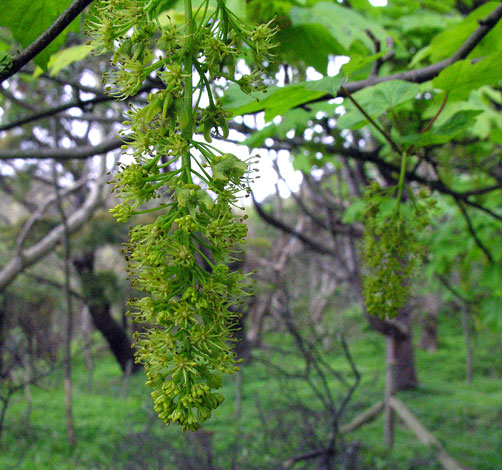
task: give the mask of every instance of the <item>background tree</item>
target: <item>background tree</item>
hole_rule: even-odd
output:
[[[376,318],[364,312],[360,285],[369,271],[360,253],[368,204],[367,187],[375,181],[383,188],[397,188],[405,149],[407,153],[401,209],[406,220],[413,220],[414,204],[425,196],[421,188],[427,188],[437,207],[427,230],[423,230],[418,241],[429,249],[419,275],[409,279],[413,294],[433,290],[438,310],[454,301],[461,307],[467,351],[472,349],[471,329],[499,328],[502,297],[500,289],[501,255],[498,241],[501,217],[500,104],[500,19],[502,8],[498,2],[439,2],[389,1],[385,8],[377,8],[365,1],[289,3],[252,1],[241,10],[250,23],[273,20],[279,25],[277,59],[268,69],[266,94],[247,95],[221,80],[213,88],[236,118],[231,122],[231,138],[277,161],[274,170],[283,188],[291,182],[285,161],[288,157],[303,174],[302,185],[287,201],[254,202],[257,215],[285,233],[274,254],[260,246],[247,257],[266,280],[248,314],[248,340],[256,346],[264,334],[280,331],[290,334],[310,368],[313,352],[299,346],[322,341],[328,350],[339,330],[330,326],[332,304],[344,311],[349,326],[353,315],[365,316],[370,326],[387,337],[389,370],[396,376],[389,383],[395,390],[413,388],[418,384],[412,339],[413,311],[431,310],[419,297],[403,306],[395,319]],[[154,73],[146,79],[138,94],[121,103],[102,93],[100,75],[109,68],[105,57],[93,57],[78,30],[81,19],[74,22],[64,44],[62,31],[90,2],[75,1],[51,28],[54,20],[70,2],[52,1],[45,17],[24,2],[14,2],[0,14],[2,56],[0,62],[2,112],[0,157],[3,161],[0,185],[14,211],[5,222],[4,245],[0,282],[5,298],[0,316],[0,344],[6,344],[17,334],[8,300],[16,293],[15,284],[35,279],[41,285],[62,284],[61,257],[53,256],[65,230],[57,212],[49,158],[56,158],[59,183],[70,232],[88,225],[85,233],[73,238],[73,296],[88,305],[96,327],[103,333],[123,371],[131,359],[128,325],[120,322],[124,299],[113,299],[114,277],[100,266],[103,243],[115,244],[122,236],[97,209],[109,205],[100,189],[104,179],[97,156],[119,149],[121,142],[115,137],[129,102],[137,106],[146,105],[147,94],[163,86]],[[308,429],[303,438],[312,446],[291,451],[281,461],[296,466],[313,458],[323,469],[340,462],[347,466],[356,446],[340,447],[330,439],[308,439]],[[310,301],[291,293],[298,279],[310,278]],[[380,192],[371,199],[385,215],[385,206],[398,191],[383,198]],[[278,371],[265,342],[265,353],[253,353]],[[28,36],[20,19],[27,11],[33,25]],[[325,435],[337,440],[336,426],[328,422]],[[336,413],[329,406],[320,414],[329,421]],[[175,7],[173,2],[160,2],[159,12]],[[3,364],[11,363],[9,351],[2,347]],[[26,351],[33,347],[33,333],[27,333]],[[280,268],[290,262],[296,267],[285,274]],[[308,421],[316,410],[304,410],[303,420]],[[40,50],[36,60],[39,70],[27,62]],[[467,377],[471,376],[472,359],[467,359]],[[15,41],[28,49],[15,53]],[[109,154],[106,163],[109,170],[115,157]],[[57,269],[47,269],[50,260],[57,263]],[[236,66],[245,71],[244,57]],[[322,396],[328,404],[332,391]],[[32,321],[22,315],[20,324]]]

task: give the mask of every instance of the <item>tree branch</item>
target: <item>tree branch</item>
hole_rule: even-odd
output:
[[[118,149],[128,140],[126,139],[121,140],[115,136],[104,141],[97,145],[89,145],[70,148],[59,148],[55,149],[47,148],[0,150],[0,160],[23,159],[55,159],[62,160],[85,159],[97,155],[103,154]]]
[[[96,104],[109,101],[114,101],[115,97],[104,95],[100,95],[88,100],[76,100],[56,106],[52,108],[38,112],[9,123],[0,126],[0,131],[7,131],[44,118],[52,117],[61,112],[73,108],[85,109],[90,106]]]
[[[5,264],[0,271],[0,292],[4,290],[15,278],[21,272],[38,261],[52,250],[62,240],[64,228],[61,224],[54,228],[44,237],[34,245],[22,251]],[[89,220],[101,201],[101,192],[104,180],[104,178],[101,174],[90,191],[88,197],[85,201],[82,206],[70,215],[67,220],[68,230],[70,234],[75,232]],[[103,158],[101,173],[104,174],[105,170],[105,159]]]
[[[35,280],[40,283],[43,283],[56,288],[60,290],[66,288],[63,284],[51,278],[46,277],[41,275],[29,272],[24,272],[23,275],[27,277]],[[70,292],[73,297],[85,304],[85,299],[80,293],[73,289],[71,289]]]
[[[116,97],[102,94],[88,100],[75,100],[25,117],[13,122],[7,123],[0,127],[0,131],[7,131],[20,126],[45,118],[55,116],[55,115],[72,108],[79,108],[85,111],[90,106],[101,103],[111,101],[116,101]],[[134,97],[129,98],[133,99],[140,94],[151,91],[153,86],[149,84],[142,87]]]
[[[482,251],[486,257],[489,263],[492,264],[494,261],[493,257],[491,253],[488,249],[482,242],[478,236],[475,230],[471,220],[462,202],[457,198],[455,198],[455,202],[459,208],[465,220],[468,227],[468,230],[477,245]]]
[[[264,221],[277,228],[281,230],[294,236],[304,243],[307,247],[319,253],[334,256],[337,254],[333,251],[319,244],[315,241],[305,236],[305,235],[272,216],[264,211],[262,206],[256,200],[253,193],[251,193],[253,204],[258,214]]]
[[[0,72],[0,84],[5,80],[16,74],[23,67],[41,52],[59,36],[71,23],[93,0],[75,0],[56,20],[47,31],[46,31],[29,46],[14,57],[10,68]]]
[[[362,89],[384,82],[394,80],[400,80],[417,83],[422,83],[432,79],[438,75],[441,71],[459,60],[465,59],[469,54],[493,28],[502,17],[502,4],[500,4],[484,19],[479,21],[479,26],[457,51],[450,57],[434,64],[417,69],[380,77],[372,76],[367,79],[352,82],[342,85],[348,92],[353,93]],[[311,101],[312,102],[323,101],[337,97],[345,97],[341,87],[336,94],[327,94],[321,97]]]
[[[454,190],[445,184],[441,179],[431,180],[417,174],[413,171],[406,171],[406,181],[413,181],[426,186],[443,194],[449,195],[480,211],[484,212],[494,219],[502,221],[502,216],[491,210],[469,199],[472,196],[489,193],[498,190],[502,190],[502,186],[499,184],[490,185],[483,188],[479,188],[462,192]],[[373,163],[378,166],[381,171],[398,174],[400,169],[398,165],[395,165],[382,159],[379,155],[380,148],[370,151],[365,151],[352,147],[347,148],[330,144],[319,144],[319,151],[323,151],[334,155],[337,154],[347,158],[363,162]],[[299,138],[294,138],[286,141],[275,139],[276,144],[264,148],[268,149],[291,151],[295,146],[310,145],[314,144]]]
[[[56,194],[54,193],[47,197],[31,215],[24,225],[16,240],[16,248],[17,252],[21,251],[27,236],[36,222],[40,219],[50,205],[57,200]],[[88,181],[87,177],[84,177],[71,186],[67,187],[64,191],[60,193],[58,188],[59,197],[63,197],[79,189],[87,183]]]

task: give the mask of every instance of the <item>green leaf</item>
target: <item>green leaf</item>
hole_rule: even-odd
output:
[[[435,126],[440,126],[453,116],[456,112],[464,110],[479,110],[481,113],[476,118],[469,130],[470,134],[477,137],[482,140],[489,139],[494,143],[497,138],[497,131],[502,128],[502,114],[495,109],[491,103],[485,98],[488,96],[496,103],[500,99],[496,91],[486,86],[472,92],[468,101],[456,101],[448,102],[435,122]],[[429,120],[434,116],[439,108],[444,97],[444,93],[440,93],[431,100],[429,105],[422,114],[423,120]]]
[[[400,142],[412,144],[416,147],[420,147],[445,143],[449,141],[462,132],[472,127],[475,121],[475,117],[483,112],[479,110],[463,110],[455,113],[443,124],[437,128],[433,126],[429,131],[423,134],[413,134],[397,138]]]
[[[344,49],[324,26],[312,24],[304,24],[306,25],[291,26],[280,30],[277,34],[276,38],[279,45],[277,53],[287,62],[294,64],[299,63],[312,66],[321,73],[325,74],[327,70],[330,55],[338,55],[344,53]]]
[[[325,77],[319,80],[304,82],[297,84],[288,85],[281,88],[271,88],[266,98],[257,101],[257,95],[251,96],[237,91],[234,87],[230,87],[225,96],[224,103],[224,108],[230,110],[236,115],[252,113],[265,110],[265,121],[271,121],[275,116],[282,115],[287,111],[300,105],[323,96],[328,93],[335,94],[345,78],[341,75],[334,77]],[[265,96],[262,92],[261,96]]]
[[[480,311],[483,324],[499,332],[502,328],[502,298],[497,296],[485,298],[481,303]]]
[[[375,9],[375,7],[368,1],[370,0],[350,0],[350,5],[353,9],[357,10],[370,11]]]
[[[342,223],[350,224],[356,221],[361,221],[362,219],[363,212],[365,205],[364,199],[358,199],[350,205],[345,211],[343,216],[341,220]]]
[[[251,108],[255,105],[259,104],[260,101],[265,99],[271,94],[269,93],[277,88],[273,87],[269,88],[264,91],[256,91],[249,94],[243,92],[237,84],[231,84],[225,91],[225,93],[222,99],[224,109],[229,110],[233,110],[235,115],[239,115],[234,111],[247,106]],[[245,114],[244,112],[239,114]]]
[[[68,66],[73,63],[84,59],[91,53],[94,47],[91,45],[84,44],[84,45],[75,46],[61,50],[51,56],[48,65],[50,76],[56,76],[60,71]]]
[[[294,170],[301,171],[305,173],[309,174],[312,168],[312,164],[308,156],[304,153],[300,153],[294,156],[293,165]]]
[[[420,85],[399,80],[393,80],[375,85],[354,93],[353,96],[371,117],[377,117],[390,109],[413,99],[420,93]],[[367,121],[361,113],[349,100],[344,100],[344,105],[346,108],[346,113],[336,120],[338,128],[353,128]]]
[[[498,52],[488,56],[473,65],[469,59],[456,62],[442,71],[432,82],[433,86],[449,92],[449,100],[456,99],[467,99],[471,91],[479,88],[485,85],[494,85],[502,80],[502,52]]]
[[[309,8],[292,7],[290,14],[291,21],[294,26],[309,24],[317,24],[325,27],[331,34],[334,39],[347,51],[357,42],[363,44],[367,50],[373,50],[374,46],[371,40],[367,35],[366,30],[371,30],[375,37],[384,43],[388,34],[379,24],[356,11],[336,4],[336,3],[321,2],[316,4]],[[311,53],[316,53],[314,48]]]
[[[363,55],[353,54],[350,58],[350,60],[347,64],[343,65],[342,70],[344,74],[348,77],[355,73],[359,71],[368,65],[371,64],[386,54],[386,51],[382,51],[380,52],[369,56]]]
[[[452,23],[457,24],[461,18],[460,16],[448,16],[435,12],[420,9],[412,14],[404,16],[399,19],[399,27],[404,33],[408,33],[416,31],[437,30],[442,31],[448,27],[452,28]]]
[[[268,98],[262,102],[265,112],[265,121],[271,121],[276,116],[284,114],[288,110],[307,102],[321,97],[326,94],[326,92],[314,90],[310,90],[303,86],[289,86],[278,90]]]
[[[487,17],[499,4],[499,2],[487,2],[472,12],[461,22],[456,26],[443,31],[432,39],[429,50],[429,57],[432,63],[451,56],[467,39],[476,29],[479,25],[478,20]],[[477,57],[500,50],[502,43],[502,24],[499,22],[483,39],[481,42],[470,55],[470,57]]]
[[[24,48],[32,43],[44,32],[48,29],[59,15],[71,4],[71,0],[2,0],[2,7],[0,10],[0,26],[4,26],[10,30],[15,38],[21,45]],[[78,31],[79,22],[76,21],[53,41],[51,44],[34,59],[35,63],[45,70],[50,57],[65,41],[66,35],[69,29]]]
[[[285,138],[288,131],[299,128],[303,129],[307,127],[309,118],[315,115],[316,111],[308,112],[300,108],[296,108],[285,113],[281,122],[277,125],[271,124],[263,128],[262,130],[251,133],[248,138],[244,142],[244,144],[251,148],[255,148],[262,147],[266,139],[272,137],[277,136],[281,138]]]
[[[6,52],[4,52],[0,51],[0,72],[3,72],[4,70],[8,70],[11,68],[12,64],[12,57]]]
[[[491,263],[486,266],[484,272],[481,282],[481,285],[489,290],[490,292],[499,296],[502,296],[502,263]]]
[[[424,0],[423,2],[425,7],[431,9],[442,12],[449,12],[453,8],[455,4],[455,0]]]

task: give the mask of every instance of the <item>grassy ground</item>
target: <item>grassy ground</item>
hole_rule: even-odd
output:
[[[27,415],[26,400],[23,392],[16,396],[8,411],[0,451],[0,469],[39,470],[174,470],[178,468],[204,470],[203,436],[183,434],[175,427],[167,428],[152,414],[148,391],[141,373],[131,378],[126,396],[121,372],[111,358],[101,346],[97,351],[92,383],[83,362],[74,361],[74,411],[78,443],[72,450],[66,441],[62,371],[57,371],[31,390],[33,398],[31,413]],[[475,342],[475,377],[472,384],[465,384],[463,339],[456,319],[446,319],[441,323],[439,351],[433,354],[417,350],[416,358],[421,385],[417,391],[399,393],[400,397],[425,426],[439,438],[447,450],[466,470],[500,470],[502,462],[502,346],[496,337],[488,332],[479,332]],[[212,438],[214,466],[219,469],[274,469],[305,444],[302,432],[310,418],[301,412],[298,402],[306,403],[314,415],[313,429],[321,426],[322,414],[315,416],[320,407],[310,388],[301,380],[286,380],[256,360],[243,369],[242,415],[238,420],[235,416],[235,376],[226,380],[223,390],[226,400],[205,429]],[[405,427],[397,426],[395,447],[390,453],[383,443],[383,423],[381,417],[346,437],[347,442],[359,441],[361,445],[359,461],[365,468],[377,470],[440,469],[431,454]],[[382,337],[368,331],[363,331],[350,341],[351,350],[362,376],[362,381],[343,418],[344,423],[383,397],[384,350]],[[298,363],[278,352],[269,352],[267,358],[293,371]],[[335,350],[328,358],[331,366],[350,376],[350,367]],[[289,342],[283,335],[271,335],[270,343],[283,347]],[[328,380],[335,396],[346,391],[336,380]]]

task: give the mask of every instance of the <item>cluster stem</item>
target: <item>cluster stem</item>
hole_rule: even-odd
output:
[[[185,110],[188,120],[186,127],[182,130],[182,136],[187,142],[191,142],[193,134],[193,113],[192,104],[193,82],[192,84],[193,76],[192,70],[193,64],[193,30],[192,7],[191,0],[184,0],[185,18],[185,30],[186,50],[183,64],[185,80],[184,83],[184,95],[183,95]],[[192,183],[191,172],[191,158],[190,147],[188,147],[182,157],[182,164],[185,171],[186,183]]]

